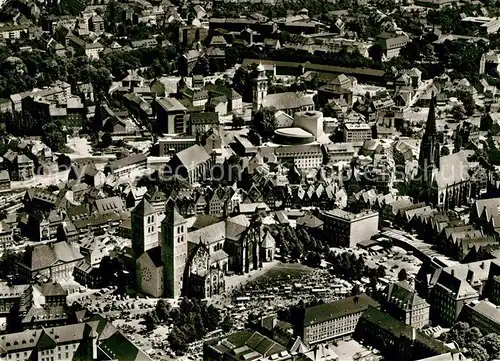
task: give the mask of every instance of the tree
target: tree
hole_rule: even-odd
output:
[[[203,75],[205,76],[210,74],[210,64],[208,59],[204,56],[203,56],[198,59],[198,60],[193,69],[193,74],[198,75]]]
[[[96,99],[100,99],[106,95],[112,83],[112,77],[111,73],[108,68],[104,67],[100,67],[90,73],[90,80],[92,84],[96,98]]]
[[[466,111],[463,105],[459,104],[461,105],[455,105],[451,110],[451,115],[452,115],[454,119],[458,121],[466,118]]]
[[[104,148],[106,148],[112,145],[112,141],[113,143],[112,137],[109,132],[105,132],[101,138],[101,146]]]
[[[214,330],[217,328],[220,321],[220,313],[217,308],[216,309],[213,305],[209,305],[206,309],[206,310],[203,316],[204,324],[207,330],[210,331]]]
[[[495,333],[491,333],[486,335],[479,340],[479,344],[485,349],[490,357],[493,357],[498,358],[498,356],[500,352],[500,335]]]
[[[470,116],[474,113],[476,105],[474,98],[471,92],[465,91],[461,91],[457,92],[457,97],[462,103],[465,110],[466,115]]]
[[[170,315],[170,312],[172,308],[169,302],[162,299],[158,299],[155,309],[155,312],[159,320],[163,321],[167,321]]]
[[[276,110],[272,107],[266,107],[258,110],[253,116],[251,125],[252,129],[256,131],[265,141],[269,140],[274,134],[276,127],[276,120],[275,116]]]
[[[231,330],[233,326],[233,320],[230,315],[226,315],[221,324],[221,328],[223,331],[227,333],[227,332],[231,331]]]
[[[399,281],[403,281],[407,280],[408,277],[407,272],[405,268],[401,268],[400,272],[398,274],[398,279]]]
[[[319,267],[321,264],[321,257],[319,253],[314,251],[311,251],[307,253],[304,263],[312,267]]]
[[[69,169],[71,166],[71,161],[70,157],[64,154],[60,154],[57,159],[58,166],[60,170],[67,169]]]
[[[0,278],[7,278],[13,275],[17,262],[22,259],[22,253],[17,253],[10,249],[6,249],[0,258]]]
[[[380,62],[382,61],[383,53],[383,49],[381,45],[377,43],[374,44],[374,45],[370,47],[369,52],[370,57],[376,62]]]
[[[476,361],[487,361],[489,360],[489,356],[485,348],[476,342],[470,342],[472,343],[468,343],[467,349],[470,356]]]
[[[168,340],[172,349],[172,350],[177,351],[184,353],[188,350],[187,338],[186,336],[176,325],[172,330],[168,337]]]
[[[448,147],[447,146],[443,146],[441,149],[441,156],[446,156],[450,154],[450,151]]]
[[[150,313],[149,313],[144,316],[144,323],[146,327],[146,332],[148,332],[148,333],[154,330],[156,326],[157,321],[154,316]]]
[[[215,112],[216,107],[215,106],[213,103],[207,103],[205,106],[205,112]]]
[[[357,296],[361,294],[361,290],[359,285],[357,284],[355,284],[352,289],[351,294],[353,296]]]
[[[45,144],[54,151],[60,151],[64,146],[66,142],[66,135],[63,129],[62,125],[60,121],[50,121],[42,126],[42,138]]]
[[[242,117],[234,115],[233,114],[232,123],[233,128],[240,128],[244,126],[245,122],[245,121]]]
[[[386,268],[384,266],[380,265],[377,269],[377,273],[378,277],[382,277],[382,278],[386,276]]]
[[[224,173],[225,173],[223,178],[232,184],[233,183],[237,181],[241,181],[241,173],[242,169],[241,164],[241,159],[238,155],[234,154],[227,159],[224,164],[225,169]]]

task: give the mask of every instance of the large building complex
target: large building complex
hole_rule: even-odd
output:
[[[306,308],[301,325],[303,342],[310,345],[335,339],[350,337],[354,333],[359,319],[362,315],[370,306],[379,308],[379,304],[364,293],[360,295],[351,297],[337,301],[312,307]]]
[[[338,209],[334,209],[334,210],[322,212],[322,218],[324,222],[324,228],[331,240],[332,244],[342,247],[353,247],[361,241],[369,240],[370,238],[378,233],[379,217],[378,212],[370,211],[365,211],[361,213],[353,213]]]

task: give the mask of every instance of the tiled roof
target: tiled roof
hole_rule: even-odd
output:
[[[121,211],[125,208],[124,207],[122,199],[118,196],[113,196],[115,197],[109,197],[95,200],[95,205],[99,213],[106,213],[114,211]]]
[[[370,306],[379,307],[378,303],[365,294],[360,294],[362,295],[350,297],[340,300],[307,308],[306,309],[304,314],[303,325],[305,327],[317,324],[344,316],[361,312],[365,310]]]
[[[143,198],[140,203],[136,206],[132,212],[132,213],[144,216],[149,215],[157,213],[156,212],[155,208],[144,198]]]
[[[116,160],[110,162],[109,165],[112,170],[116,170],[125,167],[133,165],[138,163],[147,161],[147,159],[146,155],[142,153],[138,153],[131,156]]]
[[[63,296],[67,295],[67,291],[58,283],[55,282],[51,283],[44,283],[40,286],[41,292],[45,297],[50,296]]]
[[[218,242],[224,239],[226,235],[225,228],[225,221],[219,222],[200,229],[187,233],[188,241],[189,242],[197,245],[200,241],[207,245],[209,245],[213,243]]]
[[[290,109],[295,109],[299,108],[303,106],[310,106],[315,104],[310,96],[300,95],[294,92],[286,92],[282,93],[271,94],[267,95],[264,101],[264,106],[269,107],[273,107],[277,110]]]
[[[205,162],[209,160],[210,156],[204,147],[200,145],[194,145],[190,147],[183,150],[179,152],[175,155],[184,166],[189,170],[196,167],[197,165]]]
[[[191,116],[191,123],[194,124],[218,124],[219,122],[219,114],[216,112],[200,112],[198,113],[192,113]]]

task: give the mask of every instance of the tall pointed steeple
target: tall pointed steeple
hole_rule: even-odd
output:
[[[436,96],[432,92],[431,103],[430,101],[429,111],[427,119],[425,133],[432,134],[436,135],[436,117],[435,112]]]
[[[439,168],[440,146],[437,139],[436,118],[435,110],[436,98],[434,94],[432,95],[427,121],[421,144],[419,158],[419,179],[430,187],[432,184],[432,175],[434,169]]]

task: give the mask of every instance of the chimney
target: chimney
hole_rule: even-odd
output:
[[[485,265],[484,262],[481,262],[480,267],[482,269],[484,269]]]
[[[416,328],[412,327],[412,341],[415,341],[416,339]]]
[[[454,269],[451,269],[451,275],[454,276],[455,276],[455,274]]]
[[[469,283],[471,282],[474,274],[472,270],[468,270],[466,281]]]

